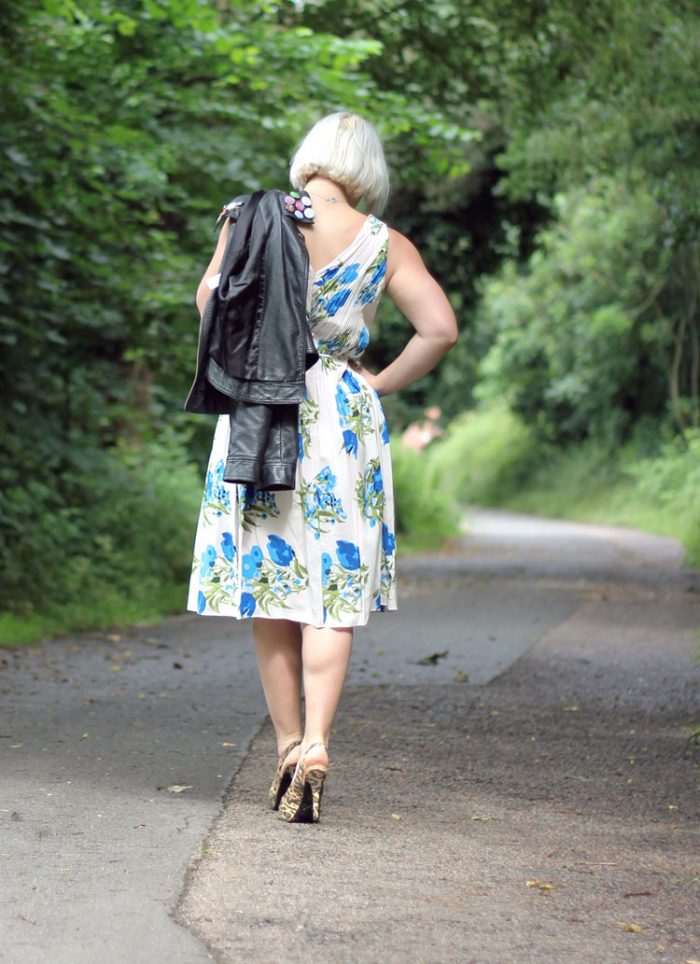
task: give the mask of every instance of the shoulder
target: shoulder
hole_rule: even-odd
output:
[[[216,224],[218,225],[224,218],[235,222],[237,220],[241,210],[250,197],[250,195],[243,194],[236,197],[224,204],[217,218]]]
[[[410,291],[427,290],[437,287],[437,283],[425,263],[421,254],[416,246],[404,235],[394,229],[389,228],[389,238],[387,258],[387,271],[386,290],[394,298],[394,293]]]
[[[407,266],[412,268],[419,267],[424,269],[424,263],[419,251],[409,239],[394,228],[388,227],[388,268],[391,275],[398,267]]]
[[[258,210],[267,219],[278,215],[284,212],[286,205],[287,197],[286,192],[275,189],[267,190],[257,190],[250,194],[239,195],[224,204],[217,218],[216,226],[222,221],[236,223],[244,211],[249,211],[254,219]]]

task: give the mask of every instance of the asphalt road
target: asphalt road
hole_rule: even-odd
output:
[[[11,964],[236,961],[504,961],[545,960],[690,960],[700,955],[683,900],[699,894],[689,865],[699,833],[692,801],[698,767],[677,752],[697,711],[699,667],[696,658],[700,579],[682,566],[680,549],[673,541],[622,530],[550,522],[502,513],[478,512],[460,552],[403,560],[398,613],[376,616],[357,634],[348,688],[340,713],[322,825],[290,828],[264,807],[273,749],[246,624],[185,614],[152,627],[54,641],[30,650],[6,651],[0,675],[0,960]],[[526,871],[528,844],[555,847],[581,833],[556,811],[571,806],[559,754],[595,760],[595,726],[632,729],[640,714],[646,721],[654,765],[624,829],[642,820],[663,851],[680,847],[677,864],[682,893],[662,893],[652,936],[592,920],[594,954],[624,934],[607,957],[582,957],[577,928],[562,919],[548,932],[525,898],[554,896],[545,889],[525,886],[499,857],[509,845]],[[630,802],[630,785],[609,787],[597,772],[578,774],[591,790],[586,811],[602,820]],[[544,715],[535,739],[552,748],[534,761],[521,743],[537,714]],[[601,740],[601,766],[619,767],[612,741]],[[610,824],[598,824],[592,851],[615,838]],[[614,956],[638,952],[653,935],[653,957]],[[489,880],[476,877],[465,891],[465,881],[480,864]],[[669,815],[682,830],[665,839]],[[496,818],[497,802],[519,821]],[[676,920],[675,938],[663,928]],[[646,851],[636,863],[657,858]]]

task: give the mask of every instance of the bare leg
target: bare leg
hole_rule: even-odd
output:
[[[315,742],[322,742],[328,746],[333,721],[340,701],[352,650],[352,628],[335,629],[319,628],[305,624],[303,631],[302,656],[305,705],[305,724],[302,751]],[[313,761],[324,762],[325,753],[313,750]]]
[[[253,623],[253,637],[260,676],[269,712],[275,730],[279,754],[292,741],[301,739],[303,731],[301,709],[302,634],[300,624],[286,620],[254,618]]]

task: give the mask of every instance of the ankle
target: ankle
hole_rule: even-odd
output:
[[[291,733],[279,734],[276,735],[278,756],[280,756],[284,753],[289,753],[289,749],[295,744],[301,744],[303,736],[302,732],[289,732]]]
[[[328,749],[326,741],[321,737],[314,737],[316,738],[304,739],[300,747],[300,759],[304,759],[304,768],[307,769],[310,763],[318,763],[326,765],[328,762]]]

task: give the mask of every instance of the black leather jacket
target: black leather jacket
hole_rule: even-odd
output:
[[[270,190],[236,198],[221,213],[235,221],[222,259],[219,285],[212,292],[201,318],[195,378],[184,407],[188,412],[229,414],[231,434],[224,475],[224,481],[255,484],[262,489],[294,489],[298,451],[298,406],[305,394],[305,371],[319,359],[307,321],[306,307],[309,260],[304,239],[285,200],[285,192]]]

